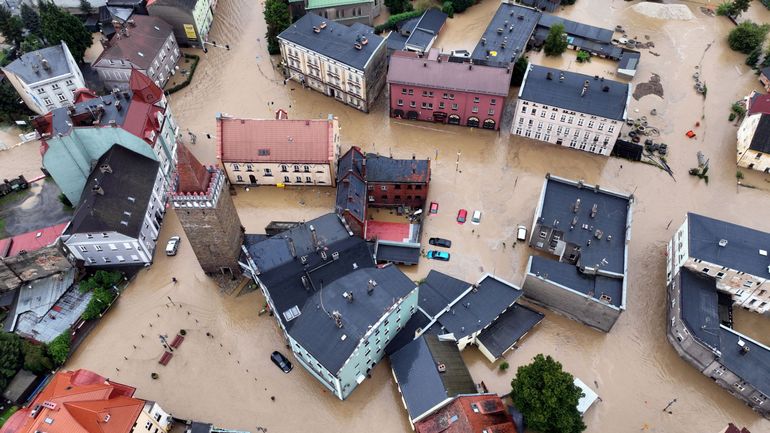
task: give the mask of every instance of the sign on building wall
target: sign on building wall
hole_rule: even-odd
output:
[[[197,39],[197,36],[194,25],[190,24],[183,24],[186,35],[189,39]]]

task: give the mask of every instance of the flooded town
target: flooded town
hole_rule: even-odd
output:
[[[193,10],[164,12],[175,1],[93,1],[92,46],[81,49],[52,40],[2,66],[5,84],[16,90],[26,113],[0,127],[0,291],[0,364],[3,394],[0,433],[119,432],[386,432],[770,432],[770,219],[770,77],[765,28],[754,66],[727,41],[734,29],[770,22],[770,10],[760,1],[724,17],[714,1],[534,0],[519,2],[480,0],[450,14],[440,2],[401,2],[418,11],[399,24],[391,23],[396,2],[353,2],[352,14],[347,2],[203,0],[204,25]],[[265,22],[278,3],[292,17],[277,33]],[[522,391],[540,361],[559,372]],[[557,408],[540,394],[558,378],[561,382]],[[49,74],[64,77],[48,96],[38,80]],[[55,0],[56,7],[81,16],[77,2]],[[559,55],[550,55],[552,38],[564,44]],[[271,33],[281,49],[270,56]],[[14,47],[2,25],[4,46]]]

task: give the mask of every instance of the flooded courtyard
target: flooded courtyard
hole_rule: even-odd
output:
[[[552,354],[569,371],[593,387],[603,399],[586,414],[587,432],[717,432],[731,421],[757,432],[770,431],[770,424],[680,359],[665,338],[665,245],[688,210],[770,231],[769,175],[744,172],[746,188],[737,184],[735,158],[735,127],[727,121],[730,105],[760,85],[740,54],[730,51],[724,40],[732,25],[726,19],[710,17],[688,2],[695,18],[686,22],[651,19],[630,9],[636,2],[617,0],[582,0],[559,14],[585,23],[611,28],[621,23],[629,36],[652,41],[656,47],[644,51],[634,85],[660,75],[664,97],[650,95],[631,102],[630,117],[646,116],[668,145],[673,178],[654,166],[598,156],[512,137],[506,130],[496,132],[389,119],[385,93],[368,116],[290,81],[287,85],[266,51],[261,3],[244,0],[219,0],[211,39],[231,46],[231,51],[212,47],[202,58],[191,86],[170,96],[172,110],[186,138],[187,129],[199,138],[189,147],[203,163],[215,163],[215,114],[222,111],[240,117],[271,117],[275,108],[287,109],[291,118],[326,117],[330,112],[340,119],[343,149],[355,144],[365,151],[405,158],[433,159],[429,200],[440,203],[439,214],[425,218],[423,240],[436,235],[453,240],[451,262],[425,262],[403,270],[416,281],[433,268],[470,282],[488,271],[520,285],[530,249],[514,243],[517,224],[530,225],[546,172],[634,194],[635,199],[629,263],[628,309],[607,335],[551,313],[506,359],[513,368],[502,374],[472,347],[462,353],[475,379],[497,393],[507,393],[516,367],[529,362],[536,353]],[[273,349],[289,353],[273,317],[257,315],[265,300],[255,291],[235,298],[222,292],[202,273],[173,212],[167,214],[159,242],[179,233],[184,240],[176,258],[157,254],[152,268],[142,272],[65,367],[88,368],[139,389],[138,397],[156,400],[177,417],[199,419],[239,430],[255,431],[258,426],[273,432],[405,432],[410,430],[387,360],[382,362],[346,402],[338,401],[300,367],[285,376],[268,359]],[[332,210],[334,191],[329,188],[262,188],[240,189],[234,199],[246,231],[260,234],[271,220],[293,221],[310,219]],[[472,49],[499,4],[495,0],[484,0],[448,22],[435,46],[445,49]],[[554,60],[533,52],[529,58],[538,63],[610,78],[616,64],[599,59],[580,65],[571,51]],[[0,154],[1,178],[41,166],[36,144],[29,144]],[[770,319],[736,314],[737,329],[765,340],[770,333]],[[157,363],[163,349],[158,335],[175,335],[181,328],[187,331],[186,339],[166,368]],[[697,150],[710,158],[709,183],[686,174],[696,163]],[[457,225],[454,218],[459,208],[483,211],[481,226]],[[697,69],[709,87],[706,99],[694,91],[692,75]],[[755,1],[749,13],[756,21],[770,22],[770,13]],[[661,411],[674,397],[673,415]],[[684,137],[689,128],[698,132],[695,140]],[[510,119],[515,89],[506,111]]]

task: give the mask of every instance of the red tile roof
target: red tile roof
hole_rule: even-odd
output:
[[[223,162],[264,162],[287,163],[333,163],[334,155],[334,124],[337,120],[284,120],[262,119],[239,119],[219,115],[217,119],[217,158]]]
[[[12,257],[16,255],[21,251],[31,252],[43,248],[52,244],[56,241],[64,230],[68,223],[63,223],[57,225],[21,234],[0,240],[0,258]]]
[[[0,428],[0,433],[33,433],[39,431],[47,433],[129,433],[146,402],[133,398],[134,388],[124,385],[110,382],[102,376],[87,370],[58,372],[30,405],[14,414],[9,421]],[[35,416],[30,416],[36,406],[38,410]]]
[[[740,429],[734,424],[733,423],[729,423],[726,429],[725,429],[723,433],[751,433],[748,429],[744,427],[745,428]]]
[[[748,115],[756,114],[757,113],[770,114],[770,94],[761,94],[757,92],[753,92],[750,96],[748,102]]]
[[[177,154],[177,166],[178,184],[176,193],[205,193],[208,191],[211,174],[197,159],[184,144],[179,143]]]
[[[501,399],[493,394],[480,394],[482,395],[462,396],[458,397],[449,404],[433,415],[415,424],[416,433],[477,433],[484,430],[490,433],[517,433],[516,428]]]
[[[159,101],[160,101],[163,95],[163,92],[148,76],[133,68],[129,80],[129,88],[134,92],[134,101],[136,101],[136,96],[139,95],[139,99],[150,104],[154,104]]]

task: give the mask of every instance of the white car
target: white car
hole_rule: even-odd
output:
[[[169,239],[165,251],[167,256],[175,256],[177,253],[178,249],[181,239],[179,236],[174,236]]]
[[[518,225],[517,230],[517,234],[516,236],[518,241],[526,241],[527,235],[527,228],[523,225]]]
[[[475,210],[473,214],[471,219],[471,223],[475,225],[479,225],[480,223],[481,215],[481,211],[479,210]]]

